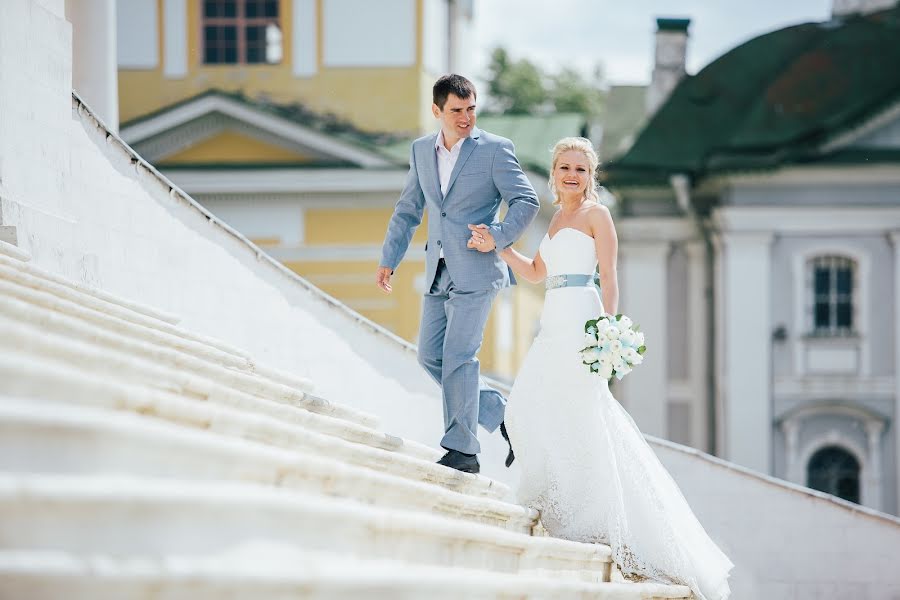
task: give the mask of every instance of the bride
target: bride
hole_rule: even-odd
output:
[[[598,159],[589,141],[583,138],[564,138],[553,149],[550,188],[558,208],[533,260],[510,248],[499,252],[515,273],[535,284],[546,279],[546,292],[540,330],[521,367],[510,394],[505,417],[506,430],[522,466],[518,502],[539,509],[543,526],[553,536],[577,541],[609,543],[615,560],[624,573],[689,586],[698,600],[723,600],[729,596],[728,574],[733,565],[707,535],[674,482],[627,413],[609,392],[607,381],[583,366],[579,352],[584,346],[584,323],[604,312],[616,314],[618,302],[616,270],[617,237],[609,210],[600,204],[594,182]],[[471,248],[494,243],[486,226],[472,226]],[[594,285],[598,265],[601,295]]]

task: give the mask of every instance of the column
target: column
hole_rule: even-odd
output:
[[[894,254],[894,292],[892,305],[894,306],[894,324],[895,328],[894,339],[895,346],[894,351],[894,367],[893,371],[894,387],[894,411],[892,417],[894,436],[894,454],[900,453],[900,231],[892,231],[889,235],[893,246]],[[900,508],[900,457],[894,457],[894,478],[897,486],[896,497]]]
[[[725,423],[724,454],[726,459],[763,473],[770,473],[772,450],[771,377],[770,369],[771,339],[770,294],[772,233],[742,232],[723,232],[723,266],[724,374]]]
[[[626,407],[643,433],[660,437],[667,437],[667,333],[666,329],[667,305],[667,262],[670,251],[669,241],[634,241],[621,244],[620,269],[624,286],[620,284],[620,296],[619,311],[626,314],[639,324],[645,335],[647,350],[644,362],[630,375],[624,378],[615,393],[622,396],[626,403]]]
[[[781,427],[785,437],[785,479],[791,482],[806,486],[806,482],[801,471],[802,467],[799,463],[798,436],[799,424],[794,420],[790,419],[783,422]]]
[[[711,452],[707,438],[708,432],[709,400],[707,386],[709,366],[708,335],[707,319],[709,306],[707,300],[706,246],[702,241],[690,241],[684,245],[688,259],[688,335],[686,351],[692,359],[689,365],[689,374],[691,389],[691,446],[706,452]]]
[[[73,66],[72,87],[98,117],[113,131],[118,131],[119,115],[118,104],[116,21],[116,0],[66,0],[66,18],[71,22],[73,31]]]
[[[865,479],[863,483],[867,492],[865,505],[877,510],[882,510],[882,479],[881,446],[880,441],[884,426],[881,421],[873,420],[867,420],[865,426],[867,437],[868,467]]]

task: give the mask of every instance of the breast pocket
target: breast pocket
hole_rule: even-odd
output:
[[[468,162],[460,173],[459,177],[486,176],[490,173],[491,165],[489,161],[477,160],[470,160]]]

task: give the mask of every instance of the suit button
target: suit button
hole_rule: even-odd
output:
[[[447,217],[446,212],[442,212],[441,215],[442,217],[446,217],[446,215]]]

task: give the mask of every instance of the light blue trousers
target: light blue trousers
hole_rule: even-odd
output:
[[[480,377],[480,366],[476,355],[482,345],[484,329],[493,300],[497,294],[497,289],[468,292],[459,291],[454,285],[442,259],[431,287],[424,297],[418,348],[419,362],[430,376],[442,387],[445,434],[441,441],[441,447],[475,455],[481,451],[476,429],[478,423],[490,432],[498,428],[503,419],[506,400],[499,392],[489,387]]]

